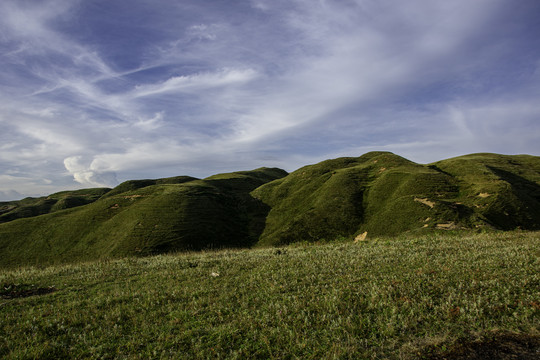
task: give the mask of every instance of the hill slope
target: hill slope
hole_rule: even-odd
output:
[[[87,189],[72,191],[65,191],[53,194],[46,197],[34,198],[26,198],[20,201],[0,202],[0,223],[11,221],[16,219],[36,216],[51,213],[56,211],[84,205],[92,203],[111,190],[107,188],[97,188],[93,189]]]
[[[423,232],[435,229],[492,228],[507,230],[519,227],[525,229],[540,229],[540,158],[532,156],[508,156],[492,154],[474,154],[441,161],[427,165],[417,164],[391,153],[383,152],[372,152],[356,158],[339,158],[304,167],[279,180],[264,185],[254,191],[253,195],[271,207],[259,244],[264,245],[286,244],[297,241],[311,241],[341,237],[350,237],[367,231],[370,235],[395,235],[406,231]]]
[[[120,185],[91,204],[35,217],[16,220],[0,225],[0,266],[11,266],[22,264],[42,264],[142,254],[150,254],[182,250],[196,250],[214,247],[226,247],[249,246],[256,242],[263,227],[268,207],[249,195],[250,191],[266,182],[285,176],[286,172],[279,169],[262,168],[257,170],[218,175],[202,180],[191,178],[176,178],[156,180],[131,181]]]

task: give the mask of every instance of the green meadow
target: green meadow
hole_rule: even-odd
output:
[[[300,242],[284,247],[194,252],[104,260],[49,266],[24,266],[0,271],[0,357],[7,359],[56,359],[67,358],[112,359],[406,359],[537,359],[540,351],[540,233],[518,231],[475,234],[451,231],[416,236],[372,237],[364,241]]]

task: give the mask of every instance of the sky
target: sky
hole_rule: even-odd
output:
[[[390,151],[421,164],[475,152],[540,155],[540,0],[161,0],[1,0],[0,5],[0,201],[50,194],[62,190],[95,187],[112,187],[125,180],[188,175],[202,178],[213,174],[262,167],[279,167],[289,171],[330,158],[361,155],[370,151]]]

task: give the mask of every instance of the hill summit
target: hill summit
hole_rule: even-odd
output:
[[[71,261],[223,247],[244,247],[287,244],[298,241],[313,241],[376,236],[461,229],[540,230],[540,157],[527,155],[473,154],[421,165],[389,152],[371,152],[359,157],[338,158],[303,167],[289,174],[278,168],[266,168],[215,175],[204,179],[182,176],[164,179],[127,181],[112,189],[91,189],[59,193],[43,198],[0,203],[0,266],[17,266],[23,264],[47,264]]]

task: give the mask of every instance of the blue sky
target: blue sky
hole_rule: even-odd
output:
[[[540,2],[536,0],[325,0],[151,0],[2,0],[0,10],[0,201],[49,194],[60,190],[115,185],[124,180],[182,175],[201,176],[273,165],[291,171],[304,165],[339,156],[357,156],[372,150],[388,150],[422,164],[473,152],[540,155]]]

